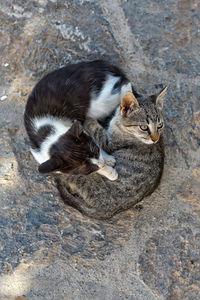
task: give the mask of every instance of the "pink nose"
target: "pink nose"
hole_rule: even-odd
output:
[[[152,134],[151,137],[152,140],[155,144],[157,142],[159,138],[158,134]]]

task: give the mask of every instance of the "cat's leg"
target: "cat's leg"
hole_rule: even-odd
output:
[[[69,181],[65,182],[62,177],[56,177],[56,179],[57,187],[64,202],[69,205],[77,209],[84,214],[92,218],[102,219],[106,219],[111,217],[112,215],[109,214],[109,211],[106,211],[99,209],[99,205],[95,205],[95,203],[94,202],[94,207],[92,202],[88,201],[88,193],[84,193],[85,188],[81,189],[87,184],[84,181],[80,184],[79,180],[78,182],[81,186],[78,186]]]
[[[73,190],[61,181],[57,180],[57,186],[61,196],[64,202],[69,205],[79,210],[80,212],[89,217],[97,219],[107,219],[113,216],[111,215],[113,214],[109,214],[109,211],[107,212],[99,210],[99,207],[93,207],[89,205],[88,204],[85,200],[84,202],[84,198],[80,197],[80,195],[76,194],[74,194]]]
[[[111,167],[115,166],[115,162],[116,164],[115,158],[107,153],[102,149],[101,148],[100,153],[99,161],[97,160],[96,162],[100,169],[96,172],[99,174],[113,181],[117,179],[118,175],[117,171],[113,168]],[[101,147],[105,149],[105,150],[109,150],[109,144],[106,131],[98,122],[98,121],[91,118],[87,118],[84,124],[85,129],[89,131],[89,132],[95,139],[99,145]],[[103,167],[102,164],[102,160],[105,164]]]
[[[67,184],[63,184],[62,180],[59,180],[58,176],[56,180],[57,186],[57,187],[64,202],[73,207],[77,209],[83,213],[91,217],[95,217],[96,213],[96,210],[88,207],[86,202],[84,200],[78,193],[74,193],[69,184],[69,187]]]

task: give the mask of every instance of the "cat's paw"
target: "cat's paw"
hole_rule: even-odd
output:
[[[114,181],[118,179],[118,175],[117,171],[113,168],[109,166],[105,165],[107,166],[105,166],[101,169],[97,171],[97,173],[107,178],[112,181]]]
[[[113,168],[109,168],[111,169],[107,175],[108,176],[106,176],[109,180],[114,181],[118,179],[118,175],[117,171]]]
[[[100,156],[105,163],[105,164],[109,166],[114,167],[116,163],[116,161],[114,157],[114,156],[111,155],[106,152],[102,149],[101,148]]]
[[[115,166],[116,162],[115,158],[113,156],[109,155],[107,155],[104,159],[104,160],[106,164],[107,165],[113,167]]]

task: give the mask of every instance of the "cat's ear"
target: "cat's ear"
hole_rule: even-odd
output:
[[[165,87],[156,95],[155,102],[157,107],[162,110],[163,106],[163,99],[165,94],[167,90],[167,86]]]
[[[69,128],[68,133],[70,133],[77,137],[79,137],[83,131],[83,127],[79,121],[75,120],[72,125],[70,129]]]
[[[55,158],[52,158],[43,163],[39,165],[38,170],[41,173],[49,173],[59,169],[61,166],[61,162]]]
[[[133,94],[134,93],[128,92],[122,97],[120,107],[121,114],[122,116],[126,116],[128,112],[130,112],[138,108],[139,108],[139,104],[137,100]]]

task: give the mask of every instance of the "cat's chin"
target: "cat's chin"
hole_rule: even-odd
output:
[[[151,145],[149,144],[154,144],[156,143],[151,140],[144,139],[140,139],[140,141],[146,144]]]

